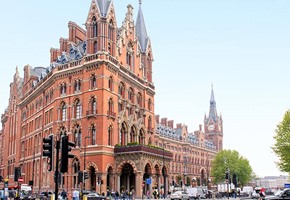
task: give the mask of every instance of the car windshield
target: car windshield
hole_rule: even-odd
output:
[[[279,190],[275,192],[275,196],[280,196],[280,195],[282,192],[283,191]]]

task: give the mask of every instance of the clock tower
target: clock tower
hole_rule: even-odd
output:
[[[213,141],[213,142],[216,147],[217,151],[219,151],[223,149],[223,123],[222,116],[217,114],[216,103],[214,96],[213,85],[211,91],[210,103],[209,116],[205,115],[204,121],[204,125],[205,131],[204,129],[205,135],[205,137],[209,140]]]

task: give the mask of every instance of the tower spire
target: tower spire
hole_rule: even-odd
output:
[[[139,8],[136,23],[136,32],[138,39],[139,42],[141,47],[142,53],[146,52],[146,49],[148,41],[148,37],[146,29],[145,22],[142,10],[142,0],[139,0]]]
[[[211,118],[215,121],[217,116],[216,103],[214,95],[213,86],[213,84],[212,84],[210,101],[210,105],[209,118]]]

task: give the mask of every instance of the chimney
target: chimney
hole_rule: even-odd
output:
[[[181,123],[177,123],[179,124],[176,124],[176,128],[182,128],[182,124]]]
[[[168,127],[172,129],[174,128],[174,120],[168,120]]]
[[[161,120],[161,124],[164,126],[167,126],[167,118],[162,118]]]
[[[160,115],[155,115],[155,120],[158,125],[160,122]]]

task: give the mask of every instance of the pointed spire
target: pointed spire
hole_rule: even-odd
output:
[[[136,35],[137,33],[138,40],[140,44],[142,53],[146,52],[146,48],[148,41],[148,37],[147,33],[144,19],[141,4],[142,6],[142,0],[139,0],[139,9],[136,22]]]
[[[211,85],[211,95],[210,102],[215,102],[214,94],[213,89],[213,82]]]
[[[111,4],[112,4],[112,0],[95,0],[96,3],[99,9],[101,16],[102,17],[107,17],[108,12]]]
[[[217,114],[216,106],[216,102],[214,97],[213,84],[212,85],[211,94],[210,101],[210,105],[209,118],[212,118],[215,122],[217,117],[218,117]]]

